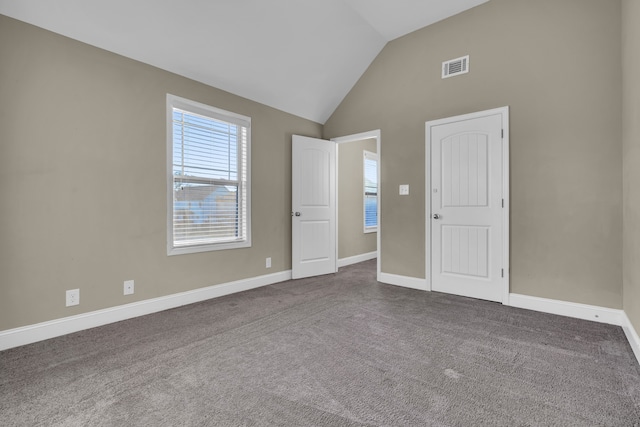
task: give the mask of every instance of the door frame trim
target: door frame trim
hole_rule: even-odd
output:
[[[509,151],[509,106],[497,108],[425,122],[425,234],[425,276],[427,280],[427,290],[432,291],[431,244],[431,218],[432,214],[431,199],[431,128],[435,126],[500,114],[502,118],[502,124],[504,132],[502,140],[503,155],[502,160],[502,192],[504,200],[504,206],[502,220],[503,251],[502,262],[504,273],[502,280],[502,304],[509,305],[510,273],[509,242],[510,216]]]
[[[377,178],[378,176],[378,200],[377,211],[378,221],[376,249],[377,253],[377,280],[380,281],[381,273],[381,232],[382,228],[381,213],[381,205],[382,201],[381,192],[381,164],[382,160],[381,151],[381,129],[369,131],[333,138],[329,139],[337,144],[340,144],[374,138],[376,139],[376,148],[378,159]],[[338,259],[338,243],[339,199],[338,194],[336,194],[336,252]],[[338,149],[336,152],[336,173],[337,193],[339,190],[339,151]]]

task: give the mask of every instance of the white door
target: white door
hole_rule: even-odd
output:
[[[335,142],[294,135],[292,142],[292,275],[294,279],[337,272],[336,245],[336,146]]]
[[[487,300],[502,302],[505,295],[504,262],[504,234],[503,156],[507,153],[503,146],[503,113],[499,113],[478,117],[472,115],[435,122],[427,126],[430,140],[431,178],[431,210],[430,214],[431,244],[431,284],[432,290]]]

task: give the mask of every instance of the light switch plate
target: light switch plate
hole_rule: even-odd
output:
[[[399,188],[399,194],[402,195],[409,195],[409,185],[400,185]]]

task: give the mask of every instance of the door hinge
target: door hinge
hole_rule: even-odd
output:
[[[504,208],[504,199],[502,199],[502,208]]]
[[[501,132],[501,138],[504,138],[504,129],[502,129]]]
[[[504,269],[502,269],[501,272],[502,277],[504,278]]]

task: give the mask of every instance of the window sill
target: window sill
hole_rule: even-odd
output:
[[[245,241],[218,243],[207,244],[187,246],[177,247],[169,247],[167,251],[167,255],[170,256],[187,254],[205,252],[243,248],[251,247],[251,243],[250,239]]]

